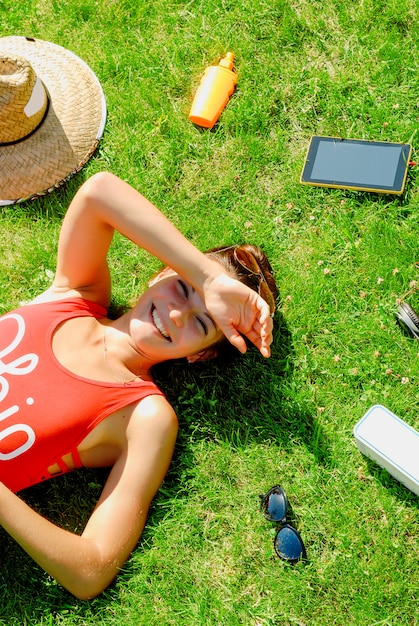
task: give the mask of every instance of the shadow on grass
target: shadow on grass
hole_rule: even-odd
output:
[[[87,617],[93,614],[95,600],[89,603],[79,601],[66,591],[40,568],[7,533],[0,528],[0,551],[1,557],[0,580],[0,625],[11,626],[28,626],[41,623],[52,623],[55,614],[70,610],[74,616]],[[96,470],[85,469],[54,479],[20,492],[19,496],[32,508],[55,524],[72,532],[81,533],[96,503],[107,477],[108,470]],[[107,604],[105,594],[99,602]],[[107,594],[115,595],[111,587]]]
[[[264,359],[255,348],[251,347],[245,356],[236,354],[229,363],[218,360],[188,366],[183,362],[165,363],[155,369],[156,380],[176,410],[180,421],[180,454],[182,454],[182,438],[187,430],[187,438],[207,438],[226,441],[233,447],[242,448],[251,442],[265,444],[273,441],[288,450],[299,444],[304,444],[318,462],[328,467],[333,465],[329,444],[313,412],[313,407],[305,404],[293,380],[294,356],[291,335],[282,314],[277,313],[275,336],[270,359]]]
[[[366,461],[369,474],[387,490],[392,496],[396,498],[402,503],[413,508],[418,509],[419,507],[419,497],[411,491],[390,474],[386,469],[382,468],[376,463],[373,460],[366,458]]]

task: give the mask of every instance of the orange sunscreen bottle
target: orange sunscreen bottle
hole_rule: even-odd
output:
[[[194,99],[191,110],[189,114],[189,118],[193,123],[206,128],[212,128],[218,119],[228,100],[235,88],[237,81],[237,75],[232,71],[234,60],[234,53],[228,52],[225,58],[221,59],[217,66],[212,66],[207,68],[202,78]]]

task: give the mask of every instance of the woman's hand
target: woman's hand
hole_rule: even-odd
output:
[[[207,310],[226,337],[241,353],[245,353],[247,348],[242,335],[248,338],[260,351],[264,357],[270,357],[270,345],[273,339],[272,335],[273,323],[268,305],[256,292],[237,280],[225,274],[220,274],[208,280],[204,285],[204,297]]]

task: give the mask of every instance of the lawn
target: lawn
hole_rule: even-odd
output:
[[[419,167],[410,166],[404,194],[397,196],[309,187],[298,182],[311,134],[411,143],[413,161],[419,160],[419,5],[411,0],[277,0],[205,1],[155,0],[0,0],[0,35],[26,35],[60,44],[84,59],[99,77],[107,100],[108,118],[101,147],[83,170],[63,188],[42,199],[0,209],[0,314],[46,289],[55,266],[56,240],[66,207],[80,184],[96,171],[109,170],[125,179],[155,203],[200,249],[246,241],[262,246],[272,263],[281,294],[271,359],[265,360],[253,349],[229,363],[167,364],[155,376],[179,413],[180,431],[172,466],[153,504],[143,537],[113,585],[94,601],[78,602],[43,572],[1,531],[0,623],[9,626],[73,626],[134,624],[141,626],[413,626],[419,623],[419,498],[358,451],[353,434],[354,425],[373,404],[382,404],[419,431],[419,344],[404,333],[394,319],[398,300],[403,298],[419,311]],[[88,470],[32,488],[22,496],[38,510],[65,527],[80,533],[107,474]],[[232,49],[239,83],[214,130],[198,129],[187,116],[203,70]],[[305,542],[309,560],[292,567],[277,558],[272,547],[275,528],[259,512],[259,495],[278,482],[285,488],[292,507],[293,519]],[[141,291],[160,263],[117,236],[110,253],[116,303],[127,303]]]

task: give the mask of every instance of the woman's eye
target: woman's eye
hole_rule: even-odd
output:
[[[197,316],[196,318],[198,323],[203,331],[205,335],[208,335],[208,328],[204,321],[199,317]]]
[[[178,280],[179,289],[180,295],[186,300],[190,299],[189,298],[189,290],[187,284],[182,280]],[[200,329],[204,334],[204,335],[208,335],[208,327],[204,320],[200,317],[196,315],[196,320],[198,325]]]
[[[181,280],[179,280],[178,283],[180,287],[181,294],[186,300],[188,297],[188,290],[186,284]]]

